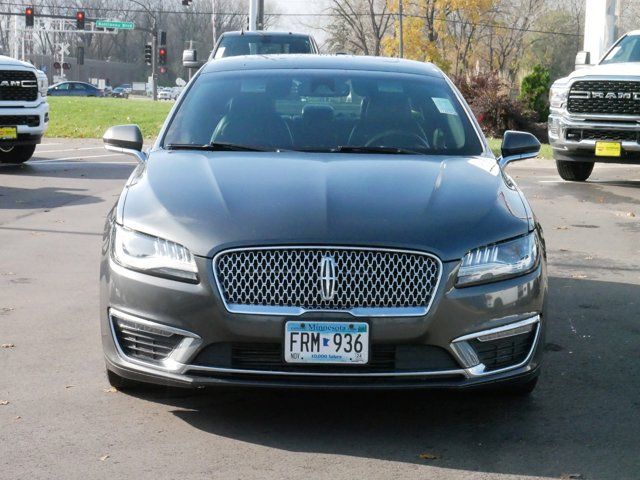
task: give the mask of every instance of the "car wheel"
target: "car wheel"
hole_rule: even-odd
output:
[[[16,146],[5,148],[0,147],[0,163],[7,164],[21,164],[27,161],[32,157],[36,147],[36,145],[25,145],[23,146]]]
[[[556,164],[558,172],[562,179],[569,181],[577,181],[582,182],[587,180],[593,171],[594,166],[594,162],[580,162],[556,160]]]

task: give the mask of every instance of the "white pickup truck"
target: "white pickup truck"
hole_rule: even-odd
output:
[[[576,60],[576,70],[570,75],[555,82],[551,87],[550,96],[551,113],[548,123],[548,133],[558,171],[563,180],[584,181],[588,179],[596,162],[640,164],[640,31],[633,31],[619,39],[598,64],[589,67],[588,52],[580,52]]]
[[[23,163],[31,158],[37,145],[41,140],[47,128],[49,119],[49,106],[46,99],[48,83],[46,75],[28,63],[4,56],[0,56],[0,163]]]

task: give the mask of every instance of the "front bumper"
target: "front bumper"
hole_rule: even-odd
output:
[[[615,163],[640,163],[640,123],[633,121],[615,122],[604,119],[595,120],[576,118],[560,113],[552,113],[548,120],[548,130],[549,140],[555,160]],[[622,148],[622,157],[600,157],[595,155],[596,141],[607,141],[611,140],[620,141]],[[615,138],[606,138],[611,135]]]
[[[151,276],[128,270],[112,262],[105,246],[101,269],[101,330],[107,368],[126,378],[146,382],[176,386],[197,387],[220,385],[319,388],[466,388],[504,382],[521,381],[537,374],[541,359],[545,325],[546,266],[543,260],[536,270],[524,276],[496,283],[458,289],[454,287],[458,262],[444,263],[442,281],[427,315],[414,317],[369,317],[372,345],[394,345],[433,346],[446,351],[454,363],[450,368],[397,370],[381,372],[359,371],[357,367],[346,372],[303,370],[239,368],[222,363],[197,361],[206,347],[226,343],[281,343],[284,322],[291,316],[228,313],[216,286],[210,259],[197,258],[200,284],[190,284]],[[512,328],[523,323],[531,325],[531,339],[524,357],[505,367],[489,370],[480,362],[469,360],[459,347],[471,338]],[[112,317],[123,318],[128,321],[140,321],[151,329],[167,329],[183,333],[185,340],[164,361],[146,361],[126,355],[120,345]],[[345,320],[352,317],[345,314],[308,312],[302,318],[321,320]]]
[[[0,146],[8,147],[13,146],[39,144],[48,127],[49,121],[49,106],[46,101],[42,101],[41,103],[35,106],[0,108],[0,124],[3,126],[17,126],[18,138],[13,140],[0,140]],[[38,117],[37,125],[29,120],[29,124],[17,124],[16,117],[20,118],[27,117]]]

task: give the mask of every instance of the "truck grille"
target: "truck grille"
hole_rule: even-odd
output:
[[[599,80],[597,81],[578,81],[573,84],[570,89],[567,108],[570,113],[583,114],[640,115],[640,82],[634,81],[619,81]]]
[[[0,71],[0,101],[35,101],[38,96],[37,80],[35,74],[29,71],[11,70]],[[12,85],[16,82],[29,82],[28,85],[34,86]]]
[[[40,117],[37,115],[0,115],[0,126],[10,126],[25,125],[35,127],[39,126],[40,122]]]
[[[376,249],[283,247],[275,248],[236,250],[221,253],[214,261],[216,277],[227,306],[293,307],[308,310],[331,310],[342,311],[363,308],[429,308],[440,274],[440,262],[430,255],[419,253]]]
[[[638,132],[625,130],[588,129],[580,130],[582,129],[568,129],[566,133],[566,139],[574,141],[587,140],[623,141],[628,141],[637,142],[638,138]]]

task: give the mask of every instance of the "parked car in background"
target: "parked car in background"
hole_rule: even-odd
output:
[[[129,94],[129,93],[124,87],[120,86],[113,89],[112,94],[111,96],[117,98],[128,98]]]
[[[174,99],[173,92],[171,88],[164,87],[160,88],[159,88],[157,92],[157,96],[158,100],[172,100]]]
[[[537,156],[541,145],[530,133],[506,132],[500,159],[496,159],[467,104],[440,69],[428,63],[359,56],[272,55],[214,60],[200,70],[172,113],[148,154],[142,151],[143,137],[137,125],[114,126],[103,135],[107,149],[134,155],[142,164],[131,177],[105,224],[100,277],[100,321],[109,382],[120,388],[146,382],[180,386],[251,385],[323,388],[462,388],[499,385],[525,395],[535,388],[544,348],[547,281],[545,247],[541,229],[523,193],[504,171],[509,162]]]
[[[576,59],[577,70],[567,77],[558,80],[551,86],[550,97],[551,113],[548,120],[548,134],[559,174],[563,179],[573,181],[584,181],[589,178],[596,162],[635,164],[640,164],[640,31],[633,31],[621,37],[596,65],[589,66],[589,52],[580,52]]]
[[[245,31],[234,31],[232,32],[226,32],[221,35],[210,56],[210,59],[219,59],[233,56],[248,55],[283,54],[313,54],[320,53],[315,39],[311,35],[302,33],[283,32],[261,31],[243,32]]]
[[[128,84],[122,84],[115,88],[120,88],[124,89],[129,95],[132,91],[132,84]]]
[[[0,163],[22,163],[30,159],[48,127],[49,117],[49,106],[46,99],[48,82],[45,73],[35,68],[32,64],[4,56],[0,56]]]
[[[91,97],[104,97],[104,92],[93,85],[84,82],[70,81],[65,81],[52,85],[48,90],[48,95],[55,96],[68,96]]]

